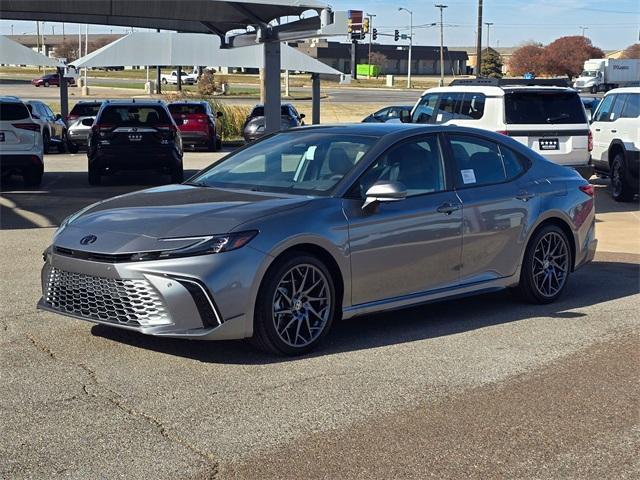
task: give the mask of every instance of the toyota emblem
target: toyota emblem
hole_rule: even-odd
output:
[[[87,235],[80,240],[80,244],[82,245],[86,245],[93,244],[97,239],[98,238],[94,235]]]

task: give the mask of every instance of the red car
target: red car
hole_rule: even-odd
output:
[[[32,79],[31,84],[37,87],[42,86],[46,87],[53,86],[60,86],[58,73],[52,73],[50,74],[46,74],[40,78]],[[68,85],[75,85],[75,80],[71,77],[66,77]]]
[[[209,103],[205,101],[184,101],[170,103],[168,106],[170,112],[181,133],[183,145],[188,146],[193,146],[198,145],[205,146],[211,151],[215,151],[221,148],[220,132],[218,128],[217,120],[222,116],[222,112],[216,112],[214,113]]]

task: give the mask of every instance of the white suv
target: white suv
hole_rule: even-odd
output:
[[[639,188],[640,138],[640,87],[630,87],[610,90],[601,102],[593,116],[592,124],[593,142],[592,158],[597,173],[611,177],[612,191],[613,198],[618,201],[631,201]]]
[[[43,149],[42,136],[40,132],[40,127],[33,119],[26,105],[18,97],[0,97],[0,174],[4,177],[17,173],[23,176],[25,185],[30,186],[40,186],[43,174]]]
[[[586,178],[590,178],[593,172],[590,159],[591,137],[588,120],[581,99],[576,91],[570,88],[553,86],[532,86],[502,85],[496,79],[458,80],[447,87],[433,88],[425,91],[411,112],[411,123],[453,124],[498,132],[512,137],[555,163],[574,168]]]

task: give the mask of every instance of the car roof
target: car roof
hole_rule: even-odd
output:
[[[504,96],[506,93],[510,93],[520,91],[537,92],[535,91],[544,92],[554,91],[563,92],[574,92],[576,91],[568,87],[548,86],[493,86],[471,85],[455,85],[453,86],[436,87],[425,90],[422,95],[429,93],[436,93],[467,92],[482,93],[487,96],[496,97]]]
[[[106,100],[101,104],[104,106],[112,105],[121,106],[166,106],[165,102],[161,100],[153,100],[143,99],[139,100],[135,99],[117,99],[115,100]]]
[[[184,100],[180,100],[182,101],[175,101],[171,102],[168,104],[169,106],[174,105],[201,105],[209,103],[205,101],[200,101],[194,100],[190,101]]]
[[[346,124],[325,124],[308,126],[291,129],[286,131],[292,131],[315,130],[319,131],[326,130],[339,130],[334,133],[338,134],[375,136],[379,137],[400,132],[412,133],[416,131],[423,130],[427,132],[441,131],[444,127],[440,125],[412,124],[399,123],[350,123]]]
[[[636,94],[640,93],[640,87],[619,87],[621,88],[616,88],[609,91],[605,93],[605,96],[612,94],[621,93],[632,93]]]
[[[10,103],[22,103],[24,104],[23,100],[16,96],[12,96],[9,95],[5,96],[0,96],[0,100],[1,102]]]

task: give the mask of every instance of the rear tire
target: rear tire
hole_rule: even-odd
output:
[[[554,302],[563,292],[567,284],[571,269],[572,255],[568,240],[562,229],[555,225],[548,224],[544,226],[536,232],[530,240],[525,251],[519,285],[515,290],[516,294],[525,301],[536,304],[546,304]]]
[[[620,202],[625,202],[632,201],[635,193],[629,181],[625,161],[622,152],[618,152],[614,158],[611,167],[611,178],[612,196],[615,201]]]
[[[50,136],[48,131],[44,130],[42,134],[43,148],[43,152],[44,154],[48,154],[50,150]]]
[[[88,183],[93,186],[97,186],[101,184],[101,176],[99,172],[96,168],[89,165],[88,170]]]
[[[208,151],[214,152],[218,150],[218,144],[217,137],[214,132],[214,134],[209,140],[207,143],[207,147]]]
[[[67,138],[67,134],[65,130],[62,135],[60,143],[57,146],[58,153],[62,154],[66,153]]]
[[[25,186],[30,187],[37,187],[41,185],[43,176],[43,170],[36,168],[30,170],[23,173],[23,178]]]
[[[258,348],[271,354],[292,356],[304,354],[316,348],[329,331],[336,315],[337,303],[333,278],[324,264],[314,256],[302,252],[291,254],[271,267],[263,279],[258,296],[254,316],[254,334],[251,341]]]
[[[49,87],[50,86],[49,82],[44,82],[44,87]]]

